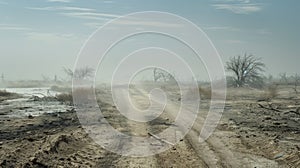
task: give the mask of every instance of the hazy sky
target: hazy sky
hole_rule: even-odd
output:
[[[275,75],[282,72],[295,73],[300,73],[299,67],[300,61],[300,32],[300,1],[296,0],[193,0],[186,1],[180,0],[88,0],[0,0],[0,74],[3,73],[7,79],[41,79],[42,75],[52,77],[56,74],[64,78],[62,67],[73,67],[79,50],[87,39],[95,30],[108,21],[117,17],[134,12],[145,11],[161,11],[173,13],[181,16],[193,22],[205,31],[219,52],[224,63],[231,57],[246,52],[262,57],[268,68],[267,72]]]

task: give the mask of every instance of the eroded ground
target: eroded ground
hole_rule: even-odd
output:
[[[25,110],[29,111],[36,108],[26,105],[26,109],[15,108],[9,109],[9,101],[3,99],[0,103],[1,109],[0,114],[0,167],[300,167],[300,110],[300,101],[299,96],[294,94],[287,89],[280,88],[279,96],[273,99],[261,100],[261,91],[245,89],[228,91],[228,97],[222,119],[214,133],[206,142],[199,143],[198,138],[207,112],[209,100],[204,99],[200,107],[198,117],[191,131],[177,144],[166,151],[149,157],[135,158],[122,156],[103,149],[89,137],[80,124],[75,111],[71,106],[67,106],[59,112],[49,113],[42,113],[38,116],[9,117],[9,113],[16,114],[18,110]],[[117,109],[112,103],[110,93],[102,90],[99,94],[98,101],[106,120],[115,128],[124,134],[153,138],[150,134],[156,134],[169,127],[174,122],[173,110],[179,100],[178,93],[171,93],[172,102],[167,106],[165,111],[156,119],[150,122],[142,123],[127,120]],[[133,90],[135,99],[141,107],[147,108],[147,95],[137,90]],[[120,146],[126,147],[126,143],[120,142]],[[161,140],[161,144],[167,143]]]

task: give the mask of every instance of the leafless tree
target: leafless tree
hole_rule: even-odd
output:
[[[75,78],[80,79],[84,79],[89,78],[93,76],[94,69],[89,67],[85,67],[85,68],[76,69],[74,75]]]
[[[63,70],[70,79],[72,79],[74,74],[72,70],[69,68],[64,67]]]
[[[262,74],[265,70],[265,65],[261,60],[261,58],[258,58],[250,54],[245,53],[243,57],[241,55],[233,57],[227,62],[226,67],[227,70],[233,72],[234,76],[233,75],[234,85],[237,87],[242,87],[246,85],[252,86],[255,87],[260,87],[263,83],[263,78]]]
[[[283,84],[288,84],[288,78],[286,73],[281,73],[279,74],[280,80],[280,82]]]
[[[163,82],[174,82],[176,81],[174,77],[175,76],[167,72],[157,68],[154,68],[153,73],[155,83],[156,82],[162,81]]]
[[[93,76],[94,69],[89,67],[83,67],[85,68],[80,68],[75,70],[74,73],[71,69],[67,68],[64,68],[64,72],[72,79],[72,78],[81,79],[86,79]]]

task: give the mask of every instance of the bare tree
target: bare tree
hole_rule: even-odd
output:
[[[65,68],[64,66],[63,70],[70,79],[71,80],[72,79],[74,75],[73,71],[69,68]]]
[[[72,78],[81,79],[86,79],[93,76],[94,69],[89,67],[83,67],[85,68],[80,68],[75,70],[74,73],[71,69],[67,68],[64,68],[64,72],[72,79]]]
[[[261,87],[263,84],[263,78],[262,74],[265,70],[265,65],[261,60],[261,58],[258,58],[250,54],[245,53],[244,56],[238,55],[240,56],[233,57],[228,61],[226,65],[226,69],[234,73],[233,79],[234,81],[234,85],[237,87],[242,87],[246,85],[252,86],[255,87]]]
[[[74,75],[75,78],[80,79],[85,79],[89,78],[93,76],[94,69],[89,67],[85,67],[85,68],[76,69]]]
[[[174,82],[176,81],[173,75],[167,72],[157,68],[154,68],[153,73],[155,83],[156,82],[162,81],[163,82]]]
[[[280,83],[284,84],[288,84],[288,78],[286,73],[280,73],[279,75],[280,79]]]

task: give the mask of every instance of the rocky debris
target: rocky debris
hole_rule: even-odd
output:
[[[30,113],[28,116],[28,119],[34,119],[34,118]]]
[[[56,153],[63,148],[71,141],[72,141],[72,137],[71,137],[67,135],[60,135],[51,140],[50,141],[47,145],[46,150],[44,151],[52,152],[56,152]]]
[[[299,114],[297,113],[299,106],[294,105],[295,101],[286,99],[288,100],[281,100],[278,102],[254,102],[242,108],[242,103],[240,108],[236,106],[233,112],[227,113],[225,111],[225,116],[228,115],[229,121],[228,126],[232,129],[237,130],[239,135],[241,138],[243,143],[256,152],[260,152],[264,156],[270,159],[275,160],[282,165],[288,165],[288,167],[300,167],[299,157],[300,158],[297,154],[300,150],[296,149],[293,145],[299,143],[300,139],[300,123],[295,120],[296,118],[300,118]],[[290,162],[292,159],[292,163]]]

